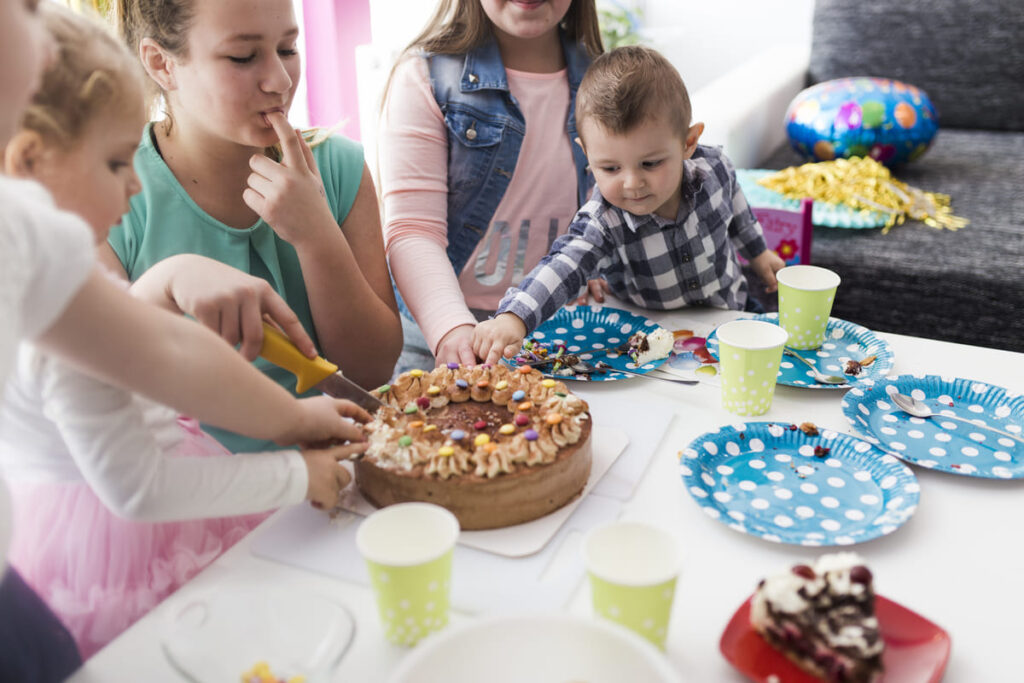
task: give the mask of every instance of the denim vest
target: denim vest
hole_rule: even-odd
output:
[[[506,73],[496,41],[491,40],[465,55],[432,55],[427,57],[432,90],[445,120],[448,140],[448,256],[456,273],[460,273],[486,232],[514,172],[525,132],[525,121],[516,101],[510,92]],[[576,172],[578,206],[585,204],[593,182],[583,150],[574,142],[577,136],[574,107],[577,90],[590,61],[584,48],[570,41],[560,32],[571,95],[566,131],[570,141]]]

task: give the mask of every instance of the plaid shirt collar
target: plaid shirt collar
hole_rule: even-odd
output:
[[[706,177],[705,173],[691,158],[683,161],[683,175],[681,183],[681,199],[675,220],[669,220],[655,213],[641,215],[637,215],[625,210],[621,210],[625,227],[634,234],[643,226],[653,222],[656,227],[660,229],[678,225],[684,216],[692,212],[694,196],[703,188]],[[600,190],[595,185],[595,192],[604,204],[611,205],[600,193]]]

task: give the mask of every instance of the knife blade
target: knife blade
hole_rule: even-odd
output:
[[[296,375],[296,392],[301,394],[310,389],[315,389],[335,398],[347,399],[373,414],[379,409],[395,410],[390,406],[384,403],[357,384],[343,375],[336,365],[319,356],[311,359],[302,354],[290,339],[270,324],[263,322],[263,342],[259,355],[270,362]]]

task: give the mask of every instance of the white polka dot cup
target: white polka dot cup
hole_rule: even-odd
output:
[[[797,349],[806,350],[819,348],[825,340],[828,322],[840,278],[835,272],[821,267],[805,265],[787,266],[777,272],[780,325],[790,334],[789,346]]]
[[[789,337],[788,333],[776,324],[756,320],[735,320],[717,327],[716,334],[719,344],[720,381],[722,393],[722,407],[732,413],[747,416],[764,414],[771,406],[783,349]]]
[[[460,530],[456,517],[443,507],[425,503],[402,503],[377,510],[362,522],[357,532],[356,544],[367,565],[386,638],[393,643],[411,646],[430,633],[448,624],[451,571],[453,551]]]
[[[583,553],[592,591],[592,602],[595,613],[630,629],[664,650],[679,567],[679,555],[674,538],[663,530],[638,522],[617,522],[591,530],[583,540]]]

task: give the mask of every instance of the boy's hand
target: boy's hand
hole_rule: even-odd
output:
[[[472,342],[475,325],[458,325],[445,334],[437,347],[436,360],[438,366],[453,362],[468,366],[476,364],[476,357],[473,351]]]
[[[339,463],[355,454],[364,451],[368,444],[360,443],[315,450],[302,450],[302,456],[307,467],[308,485],[306,497],[314,507],[321,509],[332,509],[338,505],[341,493],[351,481],[351,476],[348,470]]]
[[[769,248],[764,251],[756,257],[750,261],[753,270],[764,283],[766,292],[775,292],[778,287],[777,280],[774,274],[787,265],[782,259],[774,250]]]
[[[576,300],[576,305],[586,305],[588,302],[588,296],[593,297],[594,301],[598,303],[604,303],[606,295],[610,292],[607,282],[602,278],[596,278],[588,281],[587,287],[587,291]]]
[[[502,313],[493,319],[478,324],[474,331],[472,342],[473,349],[477,357],[481,358],[486,363],[495,364],[500,360],[501,356],[512,357],[521,346],[526,333],[526,326],[519,317],[511,313]]]
[[[369,413],[350,401],[321,396],[297,400],[299,410],[293,429],[275,440],[279,445],[289,445],[299,443],[318,443],[334,441],[363,442],[366,437],[359,423],[369,422],[372,418]]]
[[[279,163],[261,154],[251,156],[249,163],[251,170],[243,196],[245,203],[265,220],[281,238],[298,248],[301,242],[318,239],[318,228],[337,226],[327,203],[322,178],[310,148],[298,130],[292,128],[283,113],[276,112],[266,115],[279,138],[282,156]]]

